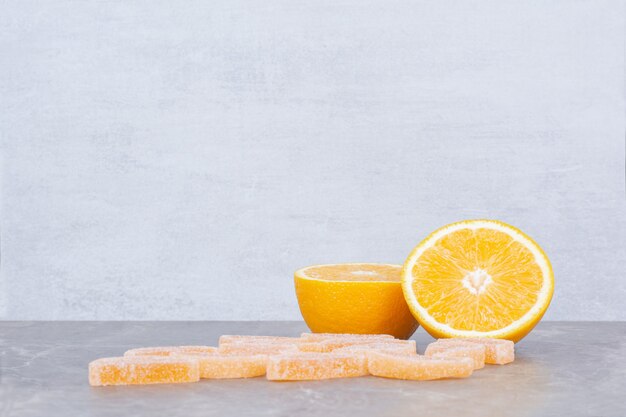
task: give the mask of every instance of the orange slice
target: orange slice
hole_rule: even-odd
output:
[[[552,297],[554,285],[553,273],[549,260],[539,245],[521,231],[505,223],[491,220],[471,220],[451,224],[437,230],[430,235],[414,249],[405,262],[402,273],[404,295],[413,314],[428,333],[437,338],[448,337],[484,337],[508,339],[516,342],[523,338],[539,321],[547,309]]]
[[[316,333],[388,334],[404,339],[410,337],[417,328],[417,323],[405,302],[401,285],[401,266],[384,264],[354,263],[348,264],[316,265],[295,271],[295,290],[302,315],[309,328]]]

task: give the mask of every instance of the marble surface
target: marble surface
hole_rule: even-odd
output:
[[[625,416],[626,412],[623,396],[626,385],[626,322],[543,322],[517,346],[517,361],[507,366],[488,366],[468,379],[424,382],[397,381],[370,377],[312,382],[276,383],[264,379],[203,381],[194,384],[117,387],[90,387],[87,382],[87,363],[98,357],[119,355],[128,348],[142,346],[180,344],[215,344],[220,334],[254,334],[295,335],[307,329],[302,322],[0,322],[0,415],[13,417],[30,416],[150,416],[157,415],[180,416],[328,416],[343,415],[368,416],[553,416]],[[420,353],[432,339],[420,328],[414,336]]]

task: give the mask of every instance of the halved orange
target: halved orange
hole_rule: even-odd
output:
[[[401,265],[362,263],[348,263],[346,264],[316,265],[301,269],[295,272],[295,290],[302,315],[309,328],[316,333],[385,334],[405,339],[411,336],[418,326],[405,301],[401,285]]]
[[[514,227],[502,222],[491,220],[469,220],[447,225],[435,231],[414,248],[404,264],[402,275],[404,295],[412,313],[428,333],[437,338],[450,337],[487,337],[508,339],[516,342],[523,338],[539,321],[547,309],[552,297],[554,285],[553,271],[547,256],[535,241]]]

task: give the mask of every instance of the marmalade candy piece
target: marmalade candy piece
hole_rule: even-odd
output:
[[[372,341],[364,340],[351,339],[345,338],[347,339],[324,340],[309,342],[308,341],[299,343],[297,347],[300,351],[307,352],[311,352],[324,353],[331,352],[337,349],[349,346],[360,345],[366,345],[372,343]]]
[[[359,344],[346,346],[335,349],[333,352],[340,353],[351,353],[360,352],[365,353],[371,351],[381,352],[399,355],[417,355],[416,346],[416,342],[413,340],[409,340],[405,341],[396,341],[405,343],[395,343],[373,342],[365,344]]]
[[[213,346],[180,346],[178,350],[174,353],[216,353],[218,350],[218,348]]]
[[[506,364],[514,361],[515,357],[514,350],[514,344],[511,340],[488,338],[449,338],[445,339],[438,339],[437,343],[454,343],[458,341],[462,341],[480,344],[484,346],[486,350],[485,363],[490,364]]]
[[[278,354],[290,350],[297,351],[296,347],[300,340],[299,338],[276,336],[248,336],[222,335],[219,340],[219,352],[227,354],[253,355],[256,354]]]
[[[268,355],[279,354],[289,352],[299,352],[296,346],[292,344],[268,343],[263,342],[255,343],[237,343],[229,343],[220,345],[217,351],[221,354],[240,355]]]
[[[367,360],[369,373],[376,376],[389,378],[409,380],[430,380],[446,378],[463,378],[472,375],[474,365],[472,360],[468,358],[436,358],[421,356],[395,355],[379,352],[371,351],[367,353]]]
[[[328,340],[343,340],[347,339],[354,340],[373,341],[386,340],[396,340],[392,335],[382,334],[366,334],[328,333],[301,333],[301,340],[304,342],[316,342]]]
[[[176,346],[170,346],[168,347],[150,347],[138,348],[127,350],[124,354],[124,356],[142,356],[146,355],[153,356],[168,356],[175,350],[179,348]]]
[[[103,358],[92,361],[89,365],[89,383],[93,386],[120,385],[197,382],[199,378],[199,365],[197,360],[191,358],[168,356],[139,356],[130,356]]]
[[[472,359],[474,366],[474,370],[483,368],[485,365],[485,347],[481,344],[462,341],[459,341],[455,343],[450,342],[444,343],[435,342],[428,345],[425,352],[425,356],[439,358],[462,358],[464,357]]]
[[[365,354],[365,360],[367,364],[367,354],[370,352],[386,353],[391,355],[410,356],[417,356],[416,345],[416,341],[405,341],[409,343],[401,344],[376,342],[376,343],[353,345],[340,348],[334,350],[333,353],[349,353],[353,354],[358,353]]]
[[[365,354],[355,353],[326,353],[322,354],[312,353],[298,353],[296,354],[287,354],[270,356],[268,362],[266,375],[268,380],[279,381],[316,380],[335,378],[342,378],[363,376],[368,374]]]
[[[353,345],[355,343],[349,341],[343,342],[324,340],[322,341],[308,342],[302,342],[297,345],[298,349],[303,352],[318,353],[325,353],[333,351],[335,349]]]
[[[222,335],[219,339],[219,347],[225,344],[236,343],[254,343],[277,344],[295,344],[299,343],[300,339],[295,337],[275,336],[268,336],[246,335]]]
[[[415,341],[410,341],[394,339],[379,339],[381,340],[374,339],[370,340],[364,339],[356,339],[344,338],[346,339],[328,340],[324,340],[316,342],[303,342],[298,345],[298,350],[305,352],[317,352],[319,353],[330,352],[352,346],[368,346],[374,344],[384,344],[390,346],[396,346],[403,347],[410,350],[412,348],[413,352],[416,352],[416,346]]]
[[[125,352],[123,356],[142,356],[146,355],[153,356],[169,356],[174,353],[187,352],[195,353],[196,352],[200,352],[209,353],[218,351],[216,347],[208,346],[171,346],[167,347],[149,347],[132,349]]]
[[[265,375],[266,371],[268,355],[248,355],[226,354],[215,352],[179,352],[174,354],[178,356],[196,359],[199,365],[200,378],[207,379],[218,379],[249,378]]]

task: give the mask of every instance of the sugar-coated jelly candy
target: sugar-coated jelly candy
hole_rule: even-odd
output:
[[[300,339],[295,337],[277,336],[268,336],[246,335],[222,335],[219,339],[219,345],[234,343],[254,343],[277,344],[296,344],[300,342]]]
[[[455,343],[450,342],[444,343],[435,342],[428,345],[425,352],[425,356],[440,358],[453,357],[466,357],[472,359],[474,365],[474,369],[482,369],[485,365],[485,347],[481,344],[462,341],[458,341]]]
[[[136,356],[140,355],[161,356],[168,356],[174,353],[186,352],[190,352],[194,353],[199,352],[205,353],[216,352],[218,348],[210,346],[170,346],[166,347],[148,347],[131,349],[125,352],[123,356]]]
[[[89,364],[89,383],[93,386],[140,384],[175,383],[195,382],[199,380],[199,366],[198,361],[192,358],[171,356],[149,356],[139,355],[135,356],[114,357],[97,359]]]
[[[391,335],[383,334],[358,334],[336,333],[301,333],[301,340],[310,342],[315,341],[343,339],[352,339],[372,341],[377,340],[384,339],[386,340],[395,338]]]
[[[514,361],[515,357],[514,350],[514,344],[512,341],[503,339],[483,338],[451,338],[447,339],[440,339],[436,342],[447,343],[455,343],[455,341],[463,341],[480,344],[485,346],[486,352],[485,363],[490,364],[506,364]]]
[[[218,353],[227,354],[251,355],[266,354],[264,355],[278,354],[286,352],[299,352],[295,345],[290,344],[270,343],[261,342],[257,343],[249,342],[251,343],[229,343],[220,345],[218,349]]]
[[[268,357],[267,355],[256,355],[224,354],[216,352],[211,353],[195,352],[181,352],[176,354],[184,357],[188,357],[196,359],[199,365],[200,378],[207,379],[249,378],[265,375]]]
[[[416,342],[413,340],[404,341],[397,341],[405,343],[396,343],[374,342],[363,344],[350,345],[335,349],[333,352],[338,353],[361,352],[376,351],[399,355],[417,355],[416,346]]]
[[[355,377],[367,375],[367,365],[365,354],[359,353],[325,353],[321,354],[313,353],[300,353],[296,354],[287,354],[270,356],[268,362],[266,375],[268,380],[281,381],[306,380],[319,380],[323,379]]]
[[[413,380],[429,380],[447,378],[463,378],[472,375],[474,365],[472,360],[467,358],[433,358],[417,355],[413,356],[403,355],[396,355],[372,351],[367,353],[367,361],[369,373],[376,376],[398,379]]]

